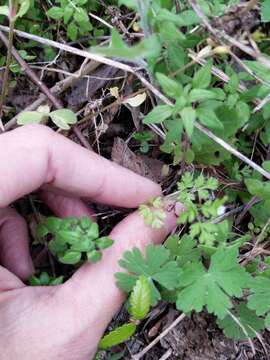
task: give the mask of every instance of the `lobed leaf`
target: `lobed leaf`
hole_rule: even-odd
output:
[[[236,306],[235,310],[233,312],[229,312],[227,316],[221,320],[219,318],[217,323],[227,337],[232,338],[238,340],[244,340],[256,337],[258,332],[264,328],[264,323],[263,319],[259,318],[254,311],[248,309],[244,303],[240,303],[240,304]]]
[[[223,319],[227,314],[228,310],[232,307],[231,296],[241,297],[243,288],[247,286],[250,279],[249,274],[238,264],[237,257],[237,247],[219,248],[211,258],[210,269],[207,271],[201,263],[192,263],[186,266],[180,276],[180,286],[183,288],[179,292],[177,300],[177,308],[187,313],[193,310],[200,312],[206,305],[208,312],[215,314],[218,318]]]

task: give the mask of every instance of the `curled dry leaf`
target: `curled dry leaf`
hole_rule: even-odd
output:
[[[119,99],[119,89],[116,85],[115,87],[112,87],[108,90],[110,90],[110,94],[117,99],[118,97]]]
[[[111,156],[113,161],[124,167],[128,168],[129,170],[133,171],[138,174],[148,178],[156,182],[160,182],[164,179],[164,175],[162,173],[162,169],[164,164],[161,160],[151,158],[147,156],[142,155],[138,155],[131,151],[126,143],[123,139],[117,137],[114,139],[114,143]]]
[[[37,108],[37,112],[44,114],[47,114],[47,116],[50,112],[50,106],[47,104],[43,105],[41,105]]]
[[[137,107],[141,105],[146,99],[147,95],[146,92],[141,93],[143,94],[139,94],[134,97],[126,99],[123,103],[124,103],[128,104],[133,107]]]

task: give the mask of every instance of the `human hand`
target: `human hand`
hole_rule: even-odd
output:
[[[173,212],[167,214],[165,227],[157,231],[146,226],[136,212],[128,216],[112,230],[110,237],[116,241],[112,247],[104,251],[102,260],[95,264],[85,264],[65,284],[53,287],[28,287],[22,281],[34,271],[28,248],[28,237],[26,223],[15,211],[7,206],[20,197],[40,188],[44,191],[43,198],[56,215],[61,217],[72,216],[91,216],[91,211],[80,198],[86,198],[96,202],[125,207],[136,207],[151,197],[161,195],[159,186],[95,154],[84,149],[62,136],[55,133],[48,128],[38,125],[30,125],[0,136],[0,265],[0,299],[0,360],[54,360],[58,359],[73,360],[89,360],[94,356],[99,340],[112,317],[119,309],[124,299],[124,295],[115,285],[114,275],[119,269],[117,263],[124,251],[135,246],[143,249],[148,242],[160,243],[175,225],[176,219]]]

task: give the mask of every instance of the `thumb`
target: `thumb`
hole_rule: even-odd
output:
[[[115,241],[112,247],[104,251],[102,261],[95,264],[86,264],[79,270],[73,276],[61,289],[64,293],[65,299],[70,299],[73,309],[75,304],[76,308],[79,312],[78,317],[82,321],[81,325],[87,328],[91,324],[92,335],[93,333],[93,321],[95,325],[94,329],[97,339],[101,337],[107,325],[118,310],[125,298],[124,294],[117,287],[115,282],[114,273],[121,270],[118,264],[118,261],[126,250],[138,247],[143,251],[146,245],[152,242],[157,244],[162,242],[165,238],[175,227],[177,219],[173,211],[167,212],[165,224],[162,229],[155,230],[145,224],[143,218],[136,212],[130,215],[117,225],[109,236]]]

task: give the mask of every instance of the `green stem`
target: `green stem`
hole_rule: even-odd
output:
[[[12,57],[12,50],[14,35],[14,31],[16,19],[16,15],[18,6],[18,0],[15,0],[13,5],[12,6],[12,1],[10,1],[9,20],[9,26],[10,28],[8,41],[9,41],[6,60],[6,66],[5,71],[3,77],[3,82],[1,95],[0,100],[0,127],[2,131],[5,131],[4,128],[2,120],[4,100],[8,90],[8,83],[9,71],[11,63]]]
[[[149,26],[147,18],[148,12],[149,4],[148,0],[137,0],[138,8],[141,20],[141,25],[144,33],[146,37],[149,37],[151,34],[151,30]]]

